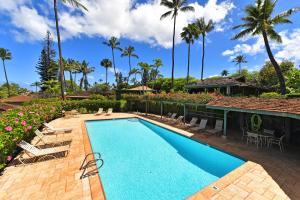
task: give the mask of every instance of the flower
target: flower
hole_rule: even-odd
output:
[[[22,117],[24,115],[21,111],[20,113],[19,111],[18,116]]]
[[[15,118],[15,122],[18,123],[19,121],[19,119],[17,118]]]
[[[10,132],[14,129],[10,126],[6,126],[8,127],[5,127],[5,130],[9,132]]]
[[[32,126],[28,126],[27,129],[27,130],[31,130],[32,128]]]
[[[5,160],[10,161],[12,160],[12,156],[10,155],[6,157],[8,158]]]
[[[24,120],[20,123],[24,126],[28,125],[26,124],[28,123]]]

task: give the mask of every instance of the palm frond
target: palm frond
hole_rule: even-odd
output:
[[[194,12],[195,10],[193,6],[187,6],[180,8],[180,11],[185,12],[191,11]]]
[[[232,39],[234,40],[242,38],[251,33],[252,33],[254,29],[253,28],[250,28],[246,29],[235,35]]]
[[[82,8],[87,11],[89,10],[82,4],[77,0],[62,0],[63,3],[68,3],[72,6],[78,8]]]
[[[272,28],[270,28],[266,30],[267,34],[270,38],[271,39],[279,43],[283,43],[282,42],[281,36]]]
[[[166,18],[172,14],[173,12],[173,10],[171,10],[167,12],[162,15],[161,14],[160,20],[162,20]]]
[[[132,57],[138,58],[140,57],[136,54],[131,54]]]
[[[175,6],[175,5],[172,1],[166,0],[162,0],[160,4],[161,5],[166,7],[170,9],[174,8]]]
[[[293,23],[288,19],[286,19],[296,12],[300,11],[300,8],[293,8],[291,9],[290,9],[277,15],[271,19],[271,22],[275,24],[289,23]]]

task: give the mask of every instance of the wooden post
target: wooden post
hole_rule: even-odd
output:
[[[286,141],[289,143],[291,143],[291,128],[290,123],[291,125],[290,120],[291,122],[290,118],[284,118],[284,131],[286,135]]]
[[[223,124],[224,122],[223,132],[223,136],[222,136],[225,140],[227,136],[227,115],[229,111],[226,111],[225,109],[224,114],[224,120]]]
[[[163,112],[163,104],[164,103],[160,102],[161,108],[161,118],[162,120]]]
[[[227,86],[226,91],[226,95],[229,96],[230,96],[231,92],[231,90],[230,86]]]
[[[148,101],[146,101],[146,117],[148,114]]]
[[[186,104],[182,104],[184,105],[184,121],[183,119],[185,125],[186,119]]]

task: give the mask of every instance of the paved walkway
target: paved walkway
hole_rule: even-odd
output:
[[[231,141],[230,139],[226,140],[216,137],[207,137],[200,134],[193,134],[180,130],[181,133],[219,147],[226,150],[241,156],[252,161],[232,172],[193,196],[189,199],[290,199],[300,199],[300,195],[299,191],[300,185],[300,162],[292,156],[276,152],[276,156],[270,152],[266,152]],[[78,169],[85,155],[83,143],[83,135],[81,127],[81,122],[86,119],[94,119],[109,118],[105,116],[96,117],[92,115],[82,115],[78,118],[64,119],[58,119],[51,122],[54,127],[74,127],[73,133],[69,134],[72,139],[69,156],[59,159],[46,161],[24,166],[13,166],[7,167],[0,179],[0,199],[79,199],[91,199],[91,192],[89,179],[79,179],[81,174]],[[109,117],[127,117],[134,115],[118,113]],[[156,122],[159,118],[152,117]],[[212,189],[216,185],[218,189]],[[171,128],[179,131],[175,127]]]

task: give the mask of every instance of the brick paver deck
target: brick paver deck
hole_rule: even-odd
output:
[[[277,157],[271,152],[266,152],[229,140],[225,140],[218,137],[209,137],[198,134],[193,134],[180,129],[159,123],[157,118],[153,118],[155,122],[193,138],[198,139],[236,154],[255,162],[249,162],[225,176],[203,190],[196,193],[189,198],[193,200],[198,199],[296,199],[300,199],[300,162],[293,155],[276,153]],[[82,115],[78,118],[64,119],[58,119],[51,122],[54,127],[73,127],[74,129],[70,135],[72,138],[69,155],[63,158],[36,163],[25,166],[11,166],[6,168],[4,172],[0,177],[0,199],[70,199],[104,199],[103,195],[94,196],[94,190],[101,187],[92,179],[87,178],[80,180],[81,173],[79,170],[80,165],[87,151],[84,144],[86,135],[82,129],[82,124],[83,120],[122,117],[131,117],[135,115],[121,113],[117,113],[110,116],[104,116]],[[212,187],[217,186],[218,190]]]

